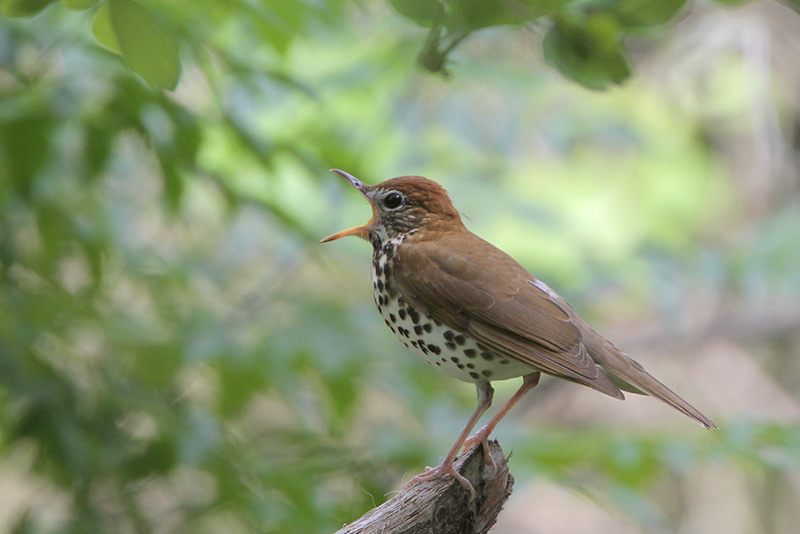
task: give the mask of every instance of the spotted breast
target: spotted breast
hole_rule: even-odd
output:
[[[453,330],[439,321],[423,314],[406,302],[394,284],[392,275],[395,261],[395,252],[400,243],[401,239],[392,239],[383,243],[374,242],[372,269],[373,292],[375,303],[385,323],[404,345],[424,362],[457,379],[473,383],[508,379],[522,376],[531,373],[531,367],[509,359],[496,353],[464,334]]]

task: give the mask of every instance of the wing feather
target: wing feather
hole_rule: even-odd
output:
[[[438,237],[434,242],[418,238],[413,246],[402,246],[395,257],[396,268],[395,272],[401,294],[411,304],[450,327],[467,332],[479,342],[508,358],[525,363],[536,369],[583,383],[619,398],[622,394],[598,369],[583,344],[581,333],[562,299],[509,256],[474,234],[462,234]]]

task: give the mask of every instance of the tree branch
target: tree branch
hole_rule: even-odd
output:
[[[475,489],[475,501],[471,500],[468,491],[450,475],[435,480],[418,482],[406,487],[397,495],[380,506],[369,511],[357,520],[339,530],[336,534],[484,534],[492,527],[505,501],[511,495],[514,479],[509,472],[505,455],[497,442],[489,442],[489,453],[496,463],[496,470],[494,475],[484,461],[483,445],[475,446],[459,458],[454,465],[457,471],[469,480]]]

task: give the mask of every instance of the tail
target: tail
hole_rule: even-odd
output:
[[[643,366],[623,353],[612,343],[590,328],[584,331],[584,342],[593,360],[598,364],[614,383],[621,389],[635,393],[643,393],[657,398],[671,406],[708,429],[717,429],[716,425],[698,410],[646,371]]]

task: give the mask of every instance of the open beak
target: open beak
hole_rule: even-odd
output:
[[[371,226],[376,219],[377,215],[373,206],[373,216],[366,224],[338,232],[321,240],[320,243],[325,243],[349,236],[356,236],[368,241]],[[331,169],[331,172],[338,174],[347,180],[362,196],[369,201],[369,197],[365,194],[368,186],[348,173],[338,169]]]

